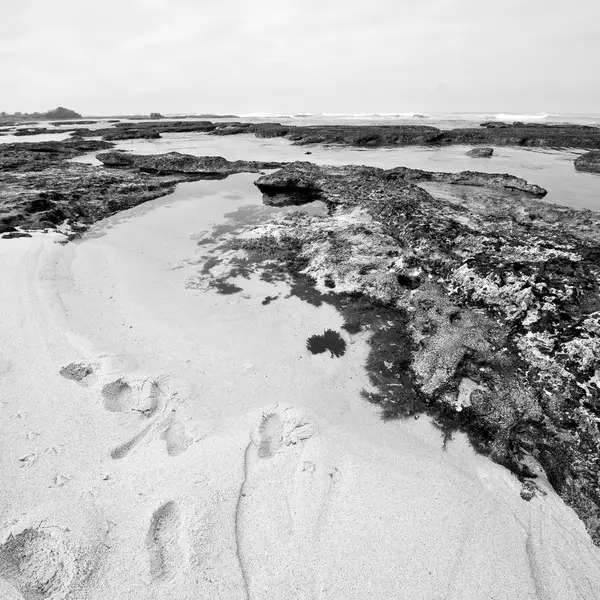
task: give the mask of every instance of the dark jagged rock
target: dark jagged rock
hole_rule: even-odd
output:
[[[234,135],[249,132],[251,124],[245,123],[247,124],[236,122],[234,123],[220,123],[217,128],[211,131],[210,134],[223,136],[228,135]]]
[[[360,147],[387,147],[417,145],[446,145],[455,144],[538,147],[564,147],[600,149],[600,128],[590,126],[531,124],[516,123],[512,125],[496,122],[483,123],[481,128],[443,130],[428,126],[403,125],[371,126],[366,125],[356,126],[339,125],[321,126],[294,126],[277,123],[213,123],[209,121],[149,121],[117,123],[116,128],[129,131],[127,139],[143,138],[148,136],[142,132],[152,131],[156,133],[183,132],[201,132],[216,135],[231,135],[249,133],[261,138],[284,137],[297,144],[330,144]],[[101,136],[108,140],[114,135],[115,127],[95,130],[79,129],[73,132],[73,136]],[[111,139],[125,139],[115,137]]]
[[[133,130],[127,129],[122,130],[116,130],[105,133],[101,138],[107,141],[114,141],[134,139],[157,139],[162,137],[159,132],[152,129]],[[92,132],[94,130],[87,130]]]
[[[161,133],[202,132],[211,132],[218,126],[208,121],[168,121],[162,120],[158,121],[137,122],[133,123],[127,122],[117,122],[114,127],[103,128],[94,130],[81,128],[73,131],[72,135],[80,137],[101,137],[106,140],[141,139],[152,139],[159,138]]]
[[[459,129],[445,130],[439,142],[443,144],[483,144],[497,146],[547,147],[559,148],[564,147],[596,149],[600,147],[600,128],[588,126],[570,125],[524,124],[520,123],[504,127],[491,127],[476,129]]]
[[[0,144],[0,172],[17,171],[25,172],[42,170],[47,168],[67,159],[83,154],[107,149],[114,145],[105,141],[71,139],[65,141],[31,142],[8,144]]]
[[[480,158],[488,158],[492,156],[494,151],[493,148],[481,147],[483,148],[475,148],[467,152],[466,155],[473,157]]]
[[[385,170],[372,167],[319,167],[309,162],[295,162],[276,172],[259,178],[256,183],[260,190],[274,197],[269,202],[281,200],[280,195],[285,193],[291,198],[300,199],[301,204],[305,196],[315,199],[321,196],[322,188],[326,181],[334,181],[348,177],[352,180],[357,177],[410,182],[429,182],[482,187],[515,191],[536,197],[546,196],[546,190],[517,177],[506,174],[496,174],[468,171],[453,173],[434,172],[401,167]]]
[[[521,178],[507,174],[501,174],[466,171],[451,173],[426,171],[401,167],[386,171],[386,177],[394,177],[412,182],[431,182],[483,187],[516,191],[537,197],[543,197],[547,194],[546,190]]]
[[[510,126],[506,123],[498,121],[488,121],[480,124],[481,127],[492,128],[505,128]]]
[[[288,127],[277,123],[263,123],[261,124],[250,124],[249,130],[257,136],[255,137],[264,138],[285,137],[293,128]]]
[[[229,161],[220,157],[197,157],[174,152],[161,155],[141,156],[118,152],[108,152],[98,156],[110,168],[67,162],[69,158],[92,151],[109,148],[114,144],[105,141],[72,139],[64,142],[9,144],[0,146],[0,233],[15,231],[16,226],[26,229],[55,228],[66,221],[77,231],[85,230],[91,223],[117,212],[173,192],[177,183],[202,179],[219,179],[235,173],[252,172],[281,167],[284,163],[249,161]]]
[[[78,231],[84,230],[92,223],[107,216],[172,192],[178,182],[177,178],[155,177],[145,174],[110,170],[85,164],[58,162],[46,164],[44,170],[30,171],[24,176],[23,172],[0,173],[0,232],[12,227],[20,227],[26,229],[53,229],[67,221]]]
[[[24,232],[14,231],[16,232],[9,232],[2,235],[2,239],[8,239],[27,238],[31,238],[32,236],[31,234]]]
[[[13,135],[18,136],[26,136],[48,134],[53,134],[57,132],[54,130],[50,130],[44,127],[32,127],[30,128],[24,128],[18,129],[14,131]]]
[[[231,174],[245,172],[259,172],[264,169],[274,169],[282,166],[286,163],[276,162],[254,161],[229,161],[222,157],[216,156],[201,156],[201,157],[173,152],[154,155],[137,155],[116,151],[112,151],[97,155],[98,160],[108,167],[135,169],[148,173],[167,174],[182,174],[194,178],[215,178],[226,177]]]
[[[596,173],[600,173],[600,151],[592,151],[578,157],[574,163],[576,170],[585,172]]]
[[[81,125],[94,124],[100,121],[98,120],[73,120],[71,121],[67,120],[65,121],[58,121],[50,123],[50,124],[54,126],[73,125]]]
[[[441,130],[434,127],[424,126],[311,126],[307,127],[289,127],[286,137],[298,144],[307,144],[316,143],[348,145],[362,147],[422,145],[437,142],[442,134]]]
[[[256,180],[268,203],[303,203],[319,198],[330,206],[326,217],[297,212],[262,224],[237,241],[225,243],[214,251],[225,267],[227,249],[232,249],[232,272],[239,274],[240,265],[256,264],[265,277],[277,277],[277,268],[291,274],[294,282],[312,282],[320,292],[302,292],[304,298],[334,303],[346,318],[347,331],[372,330],[367,369],[376,392],[366,393],[367,400],[379,404],[386,419],[426,411],[435,419],[447,439],[455,428],[467,431],[474,445],[523,479],[534,477],[530,460],[540,463],[557,492],[581,517],[597,545],[600,541],[600,214],[522,198],[520,193],[485,187],[459,188],[449,196],[444,184],[427,179],[427,191],[381,169],[362,167],[322,167],[306,163],[295,163]]]

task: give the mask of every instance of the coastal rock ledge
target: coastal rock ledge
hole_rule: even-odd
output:
[[[540,466],[557,492],[581,517],[597,545],[600,539],[600,214],[541,202],[542,188],[508,176],[471,173],[450,175],[402,168],[387,170],[354,166],[319,166],[308,163],[294,163],[255,181],[268,205],[303,204],[318,200],[327,204],[327,214],[289,213],[250,229],[239,239],[223,243],[212,256],[226,273],[229,259],[233,278],[252,263],[263,278],[289,277],[296,294],[312,302],[328,302],[340,309],[347,332],[369,331],[370,352],[365,364],[373,387],[364,397],[379,406],[385,419],[428,413],[449,441],[454,430],[466,431],[475,447],[512,471],[531,488]]]
[[[579,171],[585,172],[596,173],[600,173],[600,151],[592,151],[582,155],[575,160],[575,169]]]

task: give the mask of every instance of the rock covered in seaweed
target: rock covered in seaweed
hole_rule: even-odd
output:
[[[139,155],[116,151],[111,151],[97,155],[98,160],[108,167],[137,169],[144,172],[160,174],[180,174],[208,178],[226,176],[234,173],[249,172],[260,172],[260,170],[278,168],[285,164],[280,162],[254,161],[231,161],[219,156],[196,156],[174,152],[162,154],[144,155]]]
[[[455,173],[434,172],[401,167],[385,170],[373,167],[345,166],[320,167],[308,162],[295,162],[278,171],[263,176],[256,181],[257,187],[271,198],[279,194],[285,193],[293,197],[305,195],[314,199],[319,197],[324,188],[328,190],[338,185],[346,187],[346,180],[355,182],[360,193],[370,192],[364,184],[368,181],[380,180],[384,182],[400,181],[407,182],[429,182],[503,189],[521,192],[538,198],[546,195],[546,190],[523,179],[507,174],[500,174],[466,171]],[[330,195],[329,201],[343,201]],[[346,196],[340,195],[340,199]],[[273,203],[272,199],[267,201]]]
[[[256,181],[268,204],[291,195],[293,204],[320,199],[330,205],[327,217],[298,213],[276,218],[247,233],[235,246],[269,274],[277,258],[294,277],[308,278],[337,305],[355,329],[365,324],[372,330],[371,351],[367,364],[376,392],[367,394],[369,400],[380,404],[386,417],[429,411],[445,431],[460,426],[468,431],[475,446],[522,477],[532,477],[528,459],[539,461],[557,492],[582,518],[596,543],[600,543],[600,429],[600,214],[522,198],[523,192],[541,195],[536,187],[500,185],[495,175],[470,181],[471,188],[458,188],[454,195],[446,193],[446,175],[362,167],[323,167],[297,162]],[[409,182],[426,180],[427,191]]]
[[[465,154],[472,157],[481,158],[487,158],[492,157],[494,152],[493,148],[483,147],[479,148],[474,148]]]
[[[580,156],[575,160],[574,164],[576,170],[585,172],[596,173],[600,173],[600,151],[591,151],[587,153]]]

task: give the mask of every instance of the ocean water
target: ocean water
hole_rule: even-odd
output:
[[[512,123],[518,121],[526,123],[542,123],[551,124],[568,123],[582,125],[600,126],[600,114],[543,113],[509,113],[505,112],[493,113],[480,112],[428,113],[409,112],[397,113],[328,113],[307,113],[289,114],[255,113],[240,114],[241,121],[268,122],[277,121],[283,124],[301,125],[426,125],[446,129],[469,127],[478,127],[482,122],[492,121]]]

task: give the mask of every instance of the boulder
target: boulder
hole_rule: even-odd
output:
[[[578,157],[574,162],[575,168],[578,171],[593,173],[600,173],[600,151],[592,151]]]
[[[485,147],[479,148],[474,148],[466,153],[467,156],[475,157],[480,158],[488,158],[492,156],[494,151],[493,148]]]

